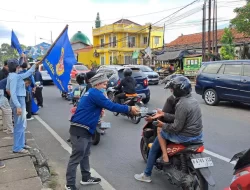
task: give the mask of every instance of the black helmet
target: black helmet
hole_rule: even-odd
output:
[[[7,62],[9,70],[9,72],[16,72],[16,69],[19,65],[19,61],[16,59],[9,59]]]
[[[89,83],[89,81],[94,75],[95,77],[96,72],[94,71],[90,71],[86,73],[85,78],[86,83]]]
[[[172,74],[170,75],[169,75],[163,79],[162,83],[165,83],[165,88],[164,86],[165,90],[167,88],[169,88],[169,84],[168,83],[174,78],[178,76],[184,76],[180,74]]]
[[[191,84],[190,80],[186,77],[182,76],[176,76],[178,77],[174,77],[166,86],[168,85],[167,89],[168,88],[174,89],[173,90],[173,95],[176,97],[182,97],[188,95],[192,90]]]
[[[133,75],[132,74],[132,69],[128,68],[126,68],[126,70],[125,68],[123,72],[124,76],[125,77]]]
[[[76,76],[76,80],[79,85],[84,84],[85,78],[85,73],[80,73]]]

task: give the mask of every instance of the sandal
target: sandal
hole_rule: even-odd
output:
[[[167,166],[171,165],[171,162],[165,162],[162,157],[158,159],[157,158],[157,163],[161,164],[165,166]]]
[[[19,150],[21,151],[15,152],[13,150],[13,153],[24,154],[29,154],[29,151],[24,149]]]

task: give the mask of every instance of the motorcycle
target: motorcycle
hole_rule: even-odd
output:
[[[169,158],[171,165],[165,165],[161,163],[155,162],[155,168],[160,171],[163,171],[170,183],[184,190],[208,190],[208,185],[215,186],[215,182],[208,167],[214,166],[210,157],[205,157],[202,153],[205,149],[202,141],[198,141],[178,144],[168,141],[167,146],[167,150]],[[142,136],[140,144],[140,148],[142,156],[145,162],[147,162],[148,155],[151,147],[154,141],[157,136],[157,129],[156,125],[157,120],[152,122],[148,122],[144,127],[142,132]],[[152,116],[157,112],[153,112],[146,115],[147,116]],[[159,158],[162,156],[161,150],[156,157]]]
[[[60,90],[61,94],[61,97],[65,99],[66,100],[70,100],[70,95],[73,90],[73,86],[70,82],[68,85],[68,92],[63,91],[65,92],[61,91]]]
[[[250,149],[247,150],[243,151],[238,153],[234,155],[230,162],[236,161],[237,160],[236,164],[234,168],[234,176],[231,183],[230,187],[229,187],[223,190],[250,190]]]
[[[122,100],[121,99],[122,104],[130,106],[137,106],[140,110],[140,112],[141,114],[145,112],[147,109],[144,105],[142,101],[142,97],[137,95],[138,94],[131,94],[133,95],[127,94],[126,97],[127,95],[126,99]],[[129,113],[127,114],[115,112],[112,113],[116,116],[118,116],[120,113],[123,116],[125,116],[131,119],[131,120],[134,124],[138,124],[139,123],[141,119],[141,115],[139,115],[135,116]],[[113,87],[109,87],[107,91],[107,95],[110,100],[114,102],[115,100],[115,96],[120,93],[120,92]]]

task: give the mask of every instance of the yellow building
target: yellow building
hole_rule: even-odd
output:
[[[93,29],[93,45],[94,51],[99,58],[98,63],[102,65],[107,64],[141,64],[143,60],[139,59],[132,59],[133,52],[142,50],[148,47],[149,28],[149,24],[143,25],[143,26],[126,19],[122,19],[112,24],[103,26],[99,28]],[[163,27],[157,27],[153,26],[151,30],[150,39],[150,48],[158,48],[163,46]]]
[[[135,53],[133,59],[132,58],[133,53],[142,50],[148,47],[149,28],[150,24],[140,25],[124,18],[112,24],[103,26],[92,30],[93,38],[93,46],[86,47],[75,51],[78,56],[78,61],[86,64],[90,66],[94,61],[99,65],[112,64],[142,64],[142,60],[140,54],[138,58]],[[158,48],[163,46],[163,34],[164,28],[160,27],[152,26],[150,37],[150,48]]]

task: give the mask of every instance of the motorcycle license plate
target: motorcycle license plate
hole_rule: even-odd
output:
[[[201,158],[191,159],[193,165],[195,169],[200,168],[210,167],[214,166],[214,165],[210,157],[204,157],[206,158]]]
[[[111,123],[107,122],[101,122],[101,127],[100,128],[106,129],[111,128]]]
[[[139,110],[140,114],[143,116],[147,114],[148,112],[148,108],[146,107],[140,107]]]

